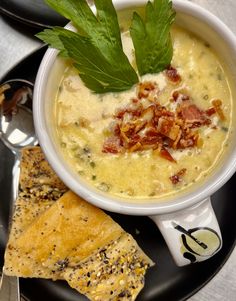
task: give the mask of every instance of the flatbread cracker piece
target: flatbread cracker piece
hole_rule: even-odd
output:
[[[60,198],[68,189],[53,171],[45,159],[40,147],[30,147],[22,149],[22,152],[20,168],[20,189],[18,197],[16,201],[9,238],[5,254],[4,272],[8,275],[16,276],[32,277],[32,275],[28,266],[23,264],[29,259],[27,253],[23,254],[20,251],[16,246],[17,240],[20,236],[40,215],[54,204],[56,200]],[[33,277],[40,277],[58,279],[51,270],[42,266],[40,262],[33,262],[30,264],[34,265],[34,273]]]
[[[5,273],[11,276],[49,278],[54,280],[65,279],[71,287],[77,290],[93,301],[134,300],[144,285],[144,279],[147,269],[154,264],[149,257],[143,252],[131,235],[127,233],[103,211],[85,201],[71,191],[64,192],[68,190],[50,168],[39,148],[34,148],[23,152],[20,183],[21,191],[16,203],[16,208],[9,240],[5,254]],[[36,175],[35,179],[27,179]],[[38,169],[42,167],[41,171],[32,169]]]
[[[53,279],[65,279],[69,285],[88,297],[91,300],[101,301],[116,300],[134,300],[144,285],[144,278],[147,268],[154,264],[144,253],[139,247],[131,235],[125,232],[122,228],[100,209],[88,203],[69,190],[55,203],[35,220],[19,237],[15,243],[15,247],[18,251],[18,255],[24,259],[24,262],[15,257],[12,273],[18,276],[25,277],[25,273],[30,277],[39,276],[39,267],[41,263],[42,269],[50,270],[54,276]]]
[[[21,164],[20,177],[20,186],[22,191],[28,188],[37,187],[41,187],[44,185],[46,185],[52,189],[57,189],[63,191],[68,190],[63,182],[59,178],[55,173],[47,161],[40,147],[27,147],[22,150]]]
[[[68,282],[70,286],[76,289],[81,293],[85,295],[91,300],[97,301],[130,300],[135,300],[144,285],[146,269],[154,264],[144,253],[130,234],[123,232],[121,236],[116,240],[112,241],[95,252],[81,262],[79,262],[75,265],[68,262],[68,265],[63,274],[64,279]]]
[[[93,252],[113,240],[118,238],[124,230],[101,210],[89,204],[70,191],[65,194],[38,218],[34,222],[31,226],[27,228],[14,244],[21,254],[28,254],[28,261],[24,261],[23,265],[32,268],[30,273],[33,277],[36,271],[31,263],[36,262],[41,262],[42,266],[49,268],[56,275],[61,273],[61,263],[70,258],[70,261],[76,260],[78,262],[87,257]],[[22,263],[16,260],[15,266],[22,271]]]

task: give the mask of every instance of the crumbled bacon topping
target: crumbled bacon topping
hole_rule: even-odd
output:
[[[205,117],[203,113],[201,111],[195,104],[187,103],[187,104],[182,106],[181,110],[182,118],[187,122],[200,122],[205,119]]]
[[[138,98],[147,98],[150,92],[155,90],[157,87],[154,82],[146,81],[144,82],[139,83],[138,88]]]
[[[176,161],[172,156],[167,149],[163,147],[160,151],[160,156],[163,157],[163,158],[168,160],[172,162],[176,162]]]
[[[181,81],[181,77],[178,72],[177,69],[170,65],[166,70],[166,75],[169,81],[170,81],[175,84],[179,83]]]
[[[213,107],[210,108],[205,111],[207,116],[211,116],[215,114],[216,113],[216,109]]]
[[[119,138],[120,137],[115,136],[114,137],[110,137],[104,142],[103,147],[103,152],[107,153],[111,153],[115,154],[121,152],[122,150],[121,144],[119,143],[121,142]]]
[[[216,111],[221,121],[224,121],[226,119],[222,109],[222,101],[218,99],[212,101],[212,106],[213,104],[214,108]]]
[[[187,168],[184,168],[182,169],[175,174],[170,177],[171,182],[175,185],[182,181],[182,177],[185,175],[187,170],[185,169]]]
[[[166,107],[161,105],[158,99],[159,90],[156,84],[151,82],[143,82],[138,85],[137,94],[137,98],[132,98],[129,105],[116,111],[114,115],[114,121],[110,130],[110,136],[105,141],[103,147],[103,152],[108,153],[113,153],[142,151],[151,149],[156,151],[162,157],[172,162],[177,162],[172,155],[174,150],[196,147],[201,147],[202,144],[198,129],[203,126],[209,126],[211,122],[210,116],[216,113],[223,118],[223,113],[221,107],[221,101],[216,100],[211,103],[214,106],[205,111],[202,110],[194,104],[191,98],[185,90],[177,90],[172,93],[172,99],[176,102],[175,109],[171,111]],[[152,99],[149,98],[152,93]]]
[[[170,102],[182,103],[183,102],[188,101],[190,100],[190,96],[188,95],[188,91],[186,87],[183,86],[173,91],[170,99]]]

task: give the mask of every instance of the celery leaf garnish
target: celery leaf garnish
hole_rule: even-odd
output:
[[[157,73],[164,70],[170,64],[173,54],[173,48],[170,33],[170,29],[175,17],[175,12],[172,7],[172,2],[169,0],[154,0],[154,3],[148,1],[145,12],[145,19],[143,20],[140,15],[134,12],[130,31],[135,50],[136,62],[138,69],[140,75],[151,73]]]
[[[85,0],[45,0],[48,4],[59,13],[69,19],[77,29],[76,33],[60,27],[55,27],[52,29],[47,29],[36,35],[42,40],[50,45],[51,47],[59,49],[62,56],[71,58],[73,60],[75,67],[79,70],[80,76],[86,86],[96,93],[117,92],[127,90],[138,82],[138,76],[123,51],[119,26],[116,12],[111,0],[94,0],[97,11],[96,17],[93,13]]]

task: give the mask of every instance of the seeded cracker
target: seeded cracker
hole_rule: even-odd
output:
[[[31,147],[23,149],[20,168],[20,185],[19,194],[15,204],[15,211],[13,216],[11,229],[5,255],[5,261],[4,270],[7,275],[14,275],[28,277],[37,277],[59,279],[60,275],[55,275],[52,271],[42,266],[40,262],[32,261],[29,254],[24,253],[16,247],[17,240],[28,227],[34,222],[37,217],[49,208],[62,195],[68,190],[64,184],[60,180],[53,171],[45,159],[40,147]],[[31,270],[35,270],[32,276]]]
[[[40,186],[36,180],[30,181],[26,180],[27,175],[27,161],[23,158],[21,171],[24,171],[25,177],[21,178],[21,182],[34,184],[31,188],[23,185],[24,189],[18,198],[8,245],[5,254],[5,274],[23,277],[34,277],[58,279],[65,279],[69,285],[85,295],[91,300],[101,301],[116,300],[134,300],[144,285],[144,278],[147,268],[153,265],[152,261],[145,255],[131,235],[127,233],[104,212],[83,200],[70,191],[64,193],[66,189],[58,179],[53,180],[55,173],[47,177],[45,173],[38,172],[38,179],[44,179]],[[31,174],[32,172],[32,160],[35,160],[32,152],[40,156],[45,168],[45,161],[40,153],[40,149],[34,150],[29,151],[31,158]],[[42,163],[35,165],[39,170]],[[43,199],[39,198],[43,193]]]

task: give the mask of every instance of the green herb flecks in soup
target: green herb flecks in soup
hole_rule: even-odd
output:
[[[174,52],[171,64],[166,70],[157,74],[147,74],[140,78],[140,82],[127,91],[117,93],[95,94],[85,86],[74,67],[67,67],[56,100],[56,117],[58,138],[65,158],[81,177],[99,189],[117,196],[130,197],[140,201],[144,198],[164,199],[163,197],[191,187],[205,178],[217,164],[222,156],[227,145],[231,123],[232,99],[226,76],[220,62],[208,44],[194,36],[187,31],[174,26],[171,33],[172,37]],[[122,34],[124,51],[131,62],[135,61],[133,45],[129,32],[125,30]],[[121,20],[127,18],[124,11],[120,16]]]
[[[175,15],[171,0],[155,0],[146,4],[145,9],[129,9],[119,13],[118,18],[111,0],[95,0],[97,15],[93,14],[85,0],[63,0],[59,1],[47,0],[47,3],[64,16],[71,20],[78,32],[74,32],[58,27],[41,32],[38,37],[60,51],[60,55],[69,59],[55,102],[56,129],[60,147],[65,159],[80,176],[98,189],[116,196],[126,197],[134,200],[153,199],[162,199],[167,196],[203,182],[205,178],[220,161],[228,142],[231,129],[232,99],[226,75],[219,60],[208,44],[177,26],[171,28]]]

